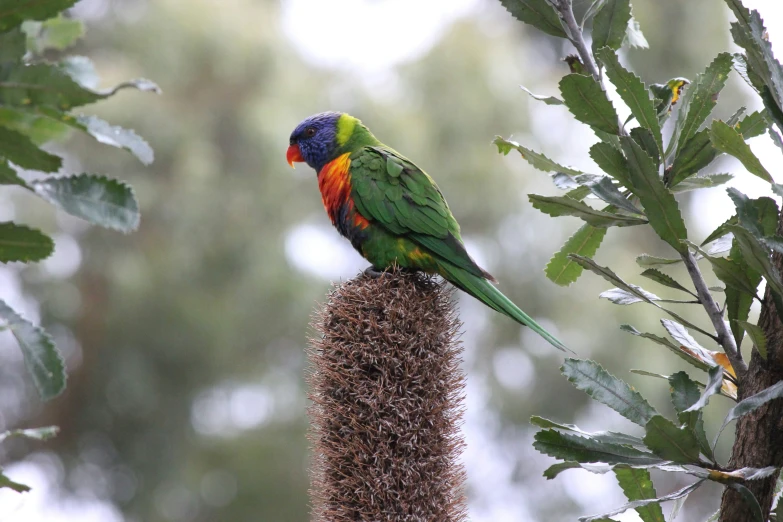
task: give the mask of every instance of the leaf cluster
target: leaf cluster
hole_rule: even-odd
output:
[[[132,80],[106,90],[94,89],[95,69],[86,57],[66,56],[62,53],[84,34],[83,24],[62,14],[77,0],[13,0],[0,3],[0,148],[0,184],[7,189],[26,190],[64,212],[101,226],[127,233],[137,229],[139,222],[139,207],[132,188],[121,181],[97,174],[63,172],[61,157],[46,150],[44,144],[62,138],[73,130],[86,133],[101,143],[129,150],[145,165],[153,161],[153,152],[148,143],[131,130],[112,125],[99,118],[76,112],[82,107],[110,97],[120,90],[127,88],[158,92],[157,85],[147,80]],[[51,400],[64,390],[66,382],[64,363],[50,336],[40,327],[33,324],[0,299],[0,324],[14,335],[24,356],[25,366],[42,399]],[[0,262],[36,263],[52,255],[55,245],[48,233],[14,221],[0,222]],[[22,491],[30,489],[12,481],[0,473],[0,486]],[[0,433],[0,441],[13,435],[41,438],[38,432],[28,431]],[[55,61],[45,59],[43,54],[62,57]]]
[[[567,469],[582,468],[594,473],[614,472],[630,503],[617,510],[579,520],[603,520],[632,508],[645,520],[664,520],[659,502],[675,501],[674,517],[685,497],[708,479],[739,491],[759,521],[763,514],[758,502],[744,484],[779,472],[775,468],[726,470],[714,457],[715,440],[709,443],[701,416],[711,396],[718,394],[737,401],[737,387],[747,369],[739,348],[747,335],[759,356],[767,359],[767,343],[763,330],[749,319],[752,302],[759,299],[756,288],[765,281],[778,310],[783,312],[783,279],[770,258],[774,252],[783,253],[783,238],[776,232],[781,213],[775,200],[765,197],[753,199],[733,188],[727,189],[736,213],[698,244],[689,236],[676,194],[716,187],[734,178],[730,173],[710,174],[707,169],[724,153],[737,159],[748,172],[769,183],[778,196],[783,192],[746,141],[767,132],[783,151],[783,68],[773,54],[760,13],[746,9],[739,0],[725,0],[737,19],[730,31],[742,54],[719,53],[694,81],[678,78],[648,85],[619,61],[618,49],[641,38],[637,23],[633,20],[630,0],[594,0],[579,26],[574,25],[570,0],[500,0],[516,18],[551,35],[572,41],[580,55],[569,59],[570,72],[559,81],[559,96],[530,95],[535,99],[567,109],[575,119],[591,127],[598,139],[588,152],[601,172],[586,173],[559,163],[519,143],[497,136],[494,142],[503,155],[515,150],[534,168],[549,173],[556,187],[566,192],[559,196],[529,195],[533,207],[552,217],[573,216],[584,222],[547,264],[546,276],[558,285],[569,286],[587,269],[615,286],[600,295],[616,305],[648,304],[670,317],[660,320],[667,337],[623,325],[620,329],[664,347],[706,375],[703,384],[680,372],[667,376],[638,370],[634,372],[667,380],[678,417],[671,420],[659,414],[640,394],[592,361],[567,360],[562,370],[568,381],[645,429],[643,437],[611,432],[587,433],[574,426],[534,417],[532,423],[543,429],[536,434],[535,448],[562,461],[545,472],[548,479]],[[637,259],[643,277],[684,295],[684,299],[664,299],[624,280],[614,271],[593,261],[609,228],[648,225],[676,254],[668,259],[642,254]],[[761,97],[765,109],[748,114],[743,106],[725,120],[710,118],[733,67]],[[649,475],[650,468],[693,475],[698,481],[670,495],[657,496]],[[718,436],[728,422],[783,396],[783,382],[741,401],[729,411]],[[668,303],[701,305],[712,326],[706,327],[688,321],[667,307]],[[604,88],[604,80],[611,82],[632,116],[622,122]],[[724,286],[707,289],[697,262],[708,265]],[[665,272],[668,266],[684,262],[691,280],[682,283]],[[715,341],[717,351],[700,345],[689,332],[696,331]],[[581,30],[592,22],[592,49],[585,46]],[[714,293],[725,294],[725,306],[717,306]],[[662,131],[672,117],[671,134]],[[588,202],[601,200],[598,208]]]

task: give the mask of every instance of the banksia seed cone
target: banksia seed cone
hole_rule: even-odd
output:
[[[311,494],[314,522],[361,521],[432,521],[455,522],[465,520],[464,471],[458,460],[464,444],[459,428],[463,409],[464,375],[460,368],[459,325],[449,289],[423,275],[390,270],[375,280],[364,275],[335,287],[313,323],[320,337],[311,341],[309,385],[312,454],[311,475]]]

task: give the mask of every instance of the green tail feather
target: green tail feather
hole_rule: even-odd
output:
[[[564,344],[547,331],[517,306],[490,282],[446,262],[439,262],[440,274],[451,283],[479,300],[491,308],[513,319],[519,323],[530,328],[559,350],[572,352]]]

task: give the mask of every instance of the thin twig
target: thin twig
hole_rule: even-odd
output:
[[[572,7],[572,0],[557,0],[552,2],[553,6],[557,9],[562,19],[565,23],[568,29],[569,35],[569,39],[575,47],[586,69],[597,81],[601,82],[601,74],[583,37],[583,33],[575,18]]]
[[[747,370],[747,366],[737,348],[734,338],[729,329],[726,323],[723,319],[723,315],[720,307],[713,297],[701,273],[694,255],[689,251],[680,255],[690,276],[699,297],[705,310],[709,316],[718,335],[718,343],[722,346],[732,365],[739,380],[741,380]]]
[[[696,260],[691,251],[681,255],[696,290],[697,296],[708,315],[717,333],[717,337],[707,334],[720,344],[730,361],[737,375],[739,381],[747,371],[747,366],[726,323],[723,319],[723,311],[714,299],[701,273]],[[591,50],[587,46],[583,37],[583,32],[573,15],[572,0],[550,0],[551,4],[555,7],[566,26],[569,39],[575,47],[586,69],[605,90],[600,72],[593,57]],[[620,125],[620,135],[627,135],[625,129]]]

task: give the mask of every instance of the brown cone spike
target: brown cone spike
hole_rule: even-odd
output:
[[[312,455],[311,478],[312,519],[316,522],[360,521],[423,521],[456,522],[466,520],[463,467],[457,462],[464,445],[460,429],[463,407],[465,378],[460,366],[459,324],[449,289],[423,275],[392,271],[374,279],[364,275],[335,286],[313,322],[319,336],[311,342],[309,384]]]

